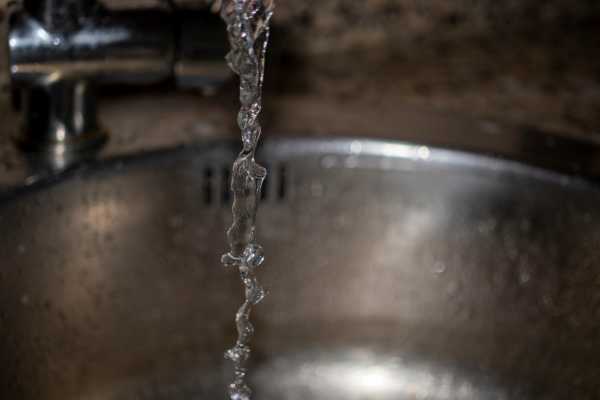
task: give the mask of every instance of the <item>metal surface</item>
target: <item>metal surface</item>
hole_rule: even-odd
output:
[[[74,26],[69,30],[56,30],[26,12],[17,12],[12,15],[9,41],[10,45],[11,69],[13,80],[16,84],[27,85],[37,84],[41,85],[60,80],[91,79],[110,82],[132,82],[150,83],[160,81],[170,76],[175,52],[175,44],[174,27],[168,23],[171,19],[167,10],[151,10],[111,12],[99,11],[84,20],[80,26]]]
[[[600,395],[599,335],[600,285],[600,190],[591,183],[516,163],[423,146],[363,140],[286,140],[265,143],[260,156],[271,168],[258,228],[268,256],[261,278],[270,294],[254,315],[257,333],[252,379],[259,399],[597,399]],[[29,400],[78,399],[222,399],[229,372],[221,354],[234,338],[233,314],[239,302],[240,288],[236,274],[220,268],[219,257],[226,247],[224,231],[230,217],[226,187],[227,167],[238,146],[216,143],[108,160],[5,194],[0,204],[0,224],[6,233],[0,240],[0,325],[3,331],[0,346],[0,398]]]
[[[25,2],[22,9],[15,5],[11,8],[8,26],[9,66],[13,88],[25,91],[24,124],[21,141],[28,150],[41,150],[51,154],[80,150],[83,144],[89,147],[102,141],[97,139],[105,134],[96,122],[95,95],[92,89],[93,85],[110,83],[127,84],[154,84],[175,78],[180,86],[212,88],[226,79],[227,68],[223,59],[226,43],[222,23],[217,27],[211,21],[219,16],[207,17],[207,11],[179,11],[163,8],[110,11],[95,1],[44,0]],[[207,37],[203,40],[195,40],[203,35]]]
[[[22,11],[14,7],[11,13],[9,27],[10,70],[13,84],[25,92],[25,110],[21,142],[27,150],[41,150],[60,157],[67,151],[72,152],[101,143],[104,132],[96,122],[95,96],[91,88],[95,82],[124,82],[147,83],[158,82],[170,76],[175,53],[175,28],[164,21],[170,21],[168,12],[159,10],[129,11],[110,13],[104,10],[94,1],[45,0],[26,2]]]
[[[24,109],[25,117],[19,144],[26,150],[48,149],[50,153],[49,158],[60,160],[65,154],[81,147],[91,147],[105,140],[104,130],[98,124],[96,112],[96,99],[90,83],[83,80],[79,81],[61,81],[42,87],[35,87],[24,92]]]

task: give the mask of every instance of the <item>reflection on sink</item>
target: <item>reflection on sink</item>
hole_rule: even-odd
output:
[[[597,317],[600,304],[596,266],[600,250],[600,192],[593,184],[520,164],[434,148],[404,145],[403,152],[388,153],[399,144],[371,141],[280,140],[265,143],[261,155],[272,167],[258,229],[268,257],[261,275],[270,295],[255,313],[257,336],[252,379],[259,399],[317,399],[529,399],[596,398],[599,389]],[[0,348],[0,399],[181,399],[222,397],[230,369],[221,356],[236,334],[231,319],[240,301],[238,277],[220,267],[219,256],[226,247],[224,232],[230,217],[225,190],[227,169],[238,142],[201,145],[111,161],[107,160],[67,173],[50,182],[39,182],[0,200],[0,223],[8,234],[0,238],[0,322],[3,330]]]

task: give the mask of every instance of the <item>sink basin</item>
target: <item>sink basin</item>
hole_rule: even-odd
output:
[[[270,293],[252,314],[256,329],[251,379],[256,399],[346,399],[600,399],[600,191],[595,183],[516,163],[478,155],[390,141],[354,140],[266,140],[259,155],[271,172],[264,191],[257,232],[268,257],[259,277]],[[232,369],[222,354],[236,339],[233,318],[242,296],[238,274],[221,266],[218,260],[227,247],[224,232],[231,219],[227,188],[228,168],[239,143],[222,141],[100,161],[4,193],[0,201],[0,225],[5,233],[0,240],[0,398],[26,400],[124,399],[175,400],[224,398]]]

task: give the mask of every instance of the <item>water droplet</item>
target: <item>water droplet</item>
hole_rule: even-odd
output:
[[[522,285],[524,285],[528,283],[531,279],[531,275],[530,271],[525,268],[520,268],[519,271],[519,283]]]
[[[244,254],[244,264],[251,268],[255,268],[261,265],[264,261],[264,252],[262,246],[255,243],[252,243],[245,247]]]
[[[313,197],[322,197],[324,192],[324,188],[322,184],[319,182],[313,182],[311,185],[310,190]]]
[[[447,269],[446,264],[440,261],[439,261],[435,263],[433,267],[433,273],[439,275],[443,274],[446,270]]]
[[[431,152],[429,148],[425,146],[421,146],[418,150],[418,155],[421,160],[427,160],[430,158]]]
[[[361,142],[357,140],[356,140],[351,143],[350,150],[352,154],[359,154],[362,152],[363,146]]]
[[[250,400],[252,392],[250,388],[246,384],[242,383],[237,383],[237,382],[230,385],[229,394],[231,400]]]
[[[337,157],[335,156],[330,155],[322,158],[321,163],[322,167],[325,168],[329,169],[335,167],[337,164]]]
[[[236,364],[240,364],[245,362],[249,359],[251,351],[248,347],[240,344],[238,344],[231,349],[227,350],[225,354],[225,358],[235,363]]]
[[[265,297],[265,292],[263,288],[262,287],[258,287],[253,291],[252,292],[250,296],[248,296],[248,301],[249,301],[254,305],[255,305],[261,302]]]

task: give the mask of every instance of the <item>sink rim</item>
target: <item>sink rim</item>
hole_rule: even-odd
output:
[[[539,165],[536,161],[514,159],[496,154],[481,153],[438,146],[434,146],[401,140],[373,139],[362,137],[286,137],[282,138],[266,138],[261,141],[256,157],[266,157],[273,161],[319,154],[346,157],[404,160],[437,167],[446,166],[485,171],[492,171],[499,176],[526,176],[534,179],[572,187],[599,188],[600,176],[580,174],[574,175],[556,167]],[[0,201],[5,201],[26,193],[57,184],[72,177],[138,162],[149,162],[157,158],[170,157],[181,152],[190,152],[200,155],[219,149],[230,153],[237,145],[238,141],[233,139],[206,139],[208,140],[125,154],[101,153],[98,157],[85,160],[66,169],[56,170],[38,165],[34,167],[24,164],[15,168],[22,172],[21,176],[7,179],[11,183],[4,182],[0,172]]]

